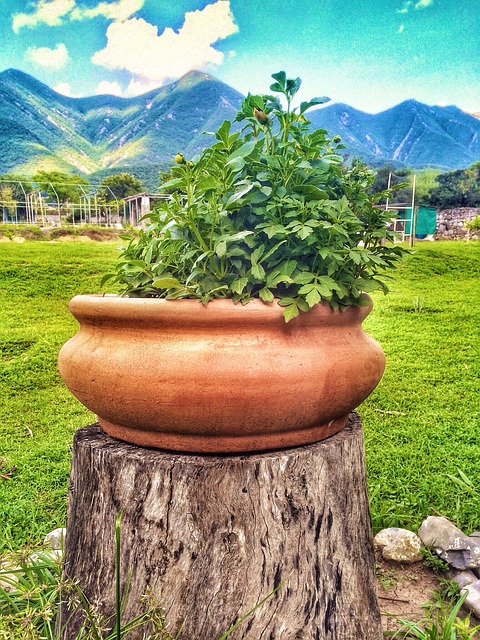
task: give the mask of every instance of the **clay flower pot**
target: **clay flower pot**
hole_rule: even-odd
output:
[[[99,423],[108,434],[137,445],[197,453],[254,451],[295,446],[320,440],[342,430],[350,412],[370,394],[382,377],[385,361],[381,346],[363,331],[361,323],[372,307],[350,307],[343,311],[335,311],[327,304],[318,305],[285,324],[281,306],[254,299],[244,306],[227,299],[214,300],[205,305],[196,300],[174,300],[83,295],[72,298],[70,309],[81,325],[78,333],[64,345],[59,354],[60,374],[73,395],[98,416]]]

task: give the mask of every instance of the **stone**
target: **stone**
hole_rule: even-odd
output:
[[[0,588],[8,592],[14,590],[18,581],[18,572],[20,569],[20,567],[15,565],[8,562],[0,564]]]
[[[458,586],[462,589],[467,585],[477,581],[477,577],[472,570],[467,569],[462,571],[450,569],[447,573],[447,576],[451,579],[456,582]]]
[[[464,602],[464,606],[474,613],[475,617],[480,617],[480,581],[473,571],[469,570],[459,571],[450,570],[447,576],[457,583],[461,590],[461,594],[468,593]]]
[[[422,544],[420,538],[414,533],[408,530],[399,528],[389,528],[381,531],[374,537],[374,547],[382,549],[382,557],[386,560],[407,564],[418,562],[422,560],[421,548]]]
[[[45,536],[44,540],[44,544],[48,545],[51,549],[58,550],[63,549],[64,545],[64,541],[66,533],[66,528],[58,528],[51,531]]]
[[[29,562],[32,564],[50,562],[61,562],[63,555],[63,549],[47,549],[32,553],[28,558]]]
[[[448,519],[441,516],[429,516],[422,524],[419,530],[419,537],[424,545],[433,549],[437,555],[447,562],[451,566],[457,569],[472,569],[480,567],[480,545],[474,539],[469,537],[449,521]]]

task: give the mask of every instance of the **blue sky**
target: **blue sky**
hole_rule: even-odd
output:
[[[137,95],[177,78],[193,68],[205,70],[242,92],[268,92],[271,73],[284,69],[290,77],[299,76],[303,79],[301,99],[327,94],[334,100],[374,113],[411,98],[430,104],[454,104],[467,111],[480,112],[480,0],[100,0],[0,0],[1,13],[0,28],[0,71],[12,67],[25,71],[62,93],[75,96],[109,93],[126,96]]]

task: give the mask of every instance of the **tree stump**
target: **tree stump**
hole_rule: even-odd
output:
[[[107,436],[97,424],[79,430],[74,439],[65,554],[65,574],[76,579],[90,602],[106,615],[113,615],[115,596],[115,519],[121,509],[121,567],[124,579],[131,570],[131,580],[124,615],[124,622],[145,609],[141,599],[148,585],[153,591],[174,631],[183,624],[182,638],[186,640],[217,640],[226,629],[281,583],[281,587],[233,632],[231,640],[380,640],[382,636],[379,609],[376,601],[373,546],[366,486],[362,424],[357,414],[351,414],[346,429],[324,441],[302,447],[244,455],[188,455],[137,447]],[[81,616],[64,605],[61,620],[68,620],[62,635],[65,640],[74,639]],[[142,638],[142,632],[132,633],[129,638]]]

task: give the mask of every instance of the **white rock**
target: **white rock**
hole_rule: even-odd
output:
[[[480,617],[480,580],[475,580],[477,581],[466,584],[464,588],[462,588],[461,593],[462,595],[466,591],[468,595],[467,596],[464,602],[464,606],[465,606],[475,614],[475,616]]]
[[[469,568],[471,569],[480,567],[480,544],[477,543],[474,538],[470,538],[454,525],[446,518],[439,516],[429,516],[422,524],[419,530],[419,535],[424,545],[431,548],[452,567],[463,570]]]
[[[447,575],[458,584],[461,589],[467,585],[477,581],[477,576],[470,570],[465,570],[461,571],[457,570],[449,570]]]
[[[58,528],[53,530],[46,535],[44,539],[44,544],[49,545],[53,549],[63,549],[64,545],[64,541],[66,533],[66,528]]]
[[[52,561],[57,562],[62,560],[63,554],[63,550],[59,549],[47,549],[32,553],[27,559],[32,563],[36,563],[48,561]]]
[[[20,567],[7,562],[0,564],[0,587],[6,591],[11,591],[15,589],[15,586],[18,581],[18,573],[15,572],[20,570]]]
[[[382,549],[382,557],[387,560],[408,564],[418,562],[422,560],[421,550],[422,544],[420,538],[414,533],[408,530],[399,528],[389,528],[381,531],[374,537],[374,546]]]

